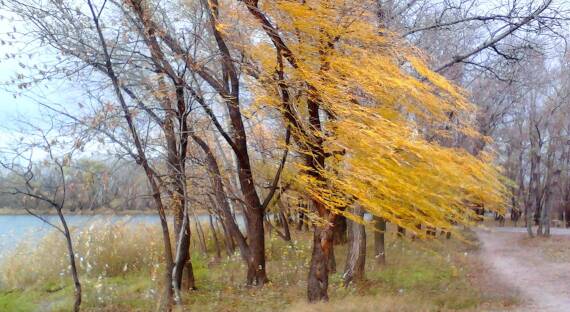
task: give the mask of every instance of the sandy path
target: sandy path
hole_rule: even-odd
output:
[[[527,235],[517,229],[502,228],[490,231],[478,230],[477,235],[483,244],[481,252],[482,260],[490,270],[501,282],[514,288],[522,295],[524,301],[518,311],[543,311],[548,312],[561,311],[570,311],[570,259],[558,263],[550,261],[543,251],[538,248],[530,248],[521,243]],[[562,232],[558,235],[570,235],[570,231]]]

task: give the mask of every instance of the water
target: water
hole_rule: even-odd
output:
[[[18,245],[21,240],[25,238],[34,238],[38,240],[48,233],[55,230],[54,228],[36,217],[29,215],[0,215],[0,260]],[[93,222],[99,222],[104,221],[113,223],[118,222],[123,222],[126,224],[138,224],[142,223],[149,224],[159,224],[159,219],[157,215],[139,215],[127,216],[105,215],[71,215],[65,217],[67,222],[70,227],[74,227],[81,228]],[[41,216],[54,225],[61,226],[58,215],[50,215],[48,216]]]
[[[47,234],[55,230],[53,227],[36,217],[29,215],[0,215],[0,262],[15,248],[16,248],[22,239],[34,239],[38,241]],[[142,215],[73,215],[65,216],[67,223],[70,228],[86,228],[91,224],[95,222],[99,223],[104,222],[115,223],[119,222],[127,226],[130,224],[136,225],[137,224],[159,225],[160,221],[158,215]],[[61,227],[58,215],[42,215],[40,216],[53,224]],[[245,221],[242,215],[237,214],[236,218],[238,226],[244,231],[245,226]],[[209,216],[206,214],[196,215],[199,222],[203,224],[209,222]],[[167,218],[171,227],[172,216]],[[194,216],[191,216],[191,223],[195,221]]]

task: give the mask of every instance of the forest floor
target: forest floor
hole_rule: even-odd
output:
[[[516,311],[570,311],[570,285],[568,281],[570,277],[570,230],[560,229],[553,229],[553,236],[549,238],[529,238],[524,228],[507,228],[492,228],[488,230],[477,230],[477,235],[482,244],[480,252],[481,258],[496,282],[504,285],[517,293],[522,300]]]

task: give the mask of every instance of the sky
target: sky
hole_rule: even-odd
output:
[[[29,88],[23,93],[19,93],[18,87],[10,82],[19,74],[25,74],[32,71],[20,67],[23,63],[27,68],[31,68],[35,65],[39,66],[45,62],[57,59],[55,51],[36,45],[29,45],[24,48],[24,41],[22,36],[11,37],[15,28],[19,33],[25,30],[24,25],[11,14],[0,8],[0,149],[6,148],[13,142],[23,136],[20,130],[23,126],[22,121],[24,120],[40,127],[46,118],[42,118],[42,111],[37,101],[64,104],[78,103],[72,98],[75,94],[68,83],[53,81],[49,81],[49,86],[45,83]],[[16,54],[16,58],[6,57],[12,54]]]
[[[20,68],[17,59],[6,58],[6,54],[17,53],[20,47],[17,43],[13,43],[11,46],[7,44],[8,40],[14,41],[9,36],[15,27],[21,26],[7,11],[0,9],[0,39],[7,43],[0,46],[0,148],[6,145],[18,135],[16,129],[18,126],[17,119],[23,116],[37,116],[37,105],[30,99],[23,97],[18,97],[14,98],[14,92],[16,88],[8,85],[11,80],[16,76]]]
[[[40,102],[61,107],[70,112],[79,109],[79,104],[85,97],[85,89],[82,83],[60,79],[52,79],[23,90],[19,90],[16,85],[10,83],[18,74],[37,73],[37,70],[30,69],[36,66],[41,68],[47,64],[57,63],[57,51],[38,44],[29,44],[24,48],[25,37],[17,36],[13,40],[11,36],[15,27],[18,32],[24,32],[26,26],[0,7],[0,158],[2,153],[8,151],[26,135],[21,129],[25,129],[26,125],[22,121],[26,122],[43,129],[49,128],[50,118],[46,118],[47,110],[41,107]],[[82,152],[78,151],[74,152],[74,158],[104,158],[107,153],[114,151],[116,147],[95,142],[89,142]],[[42,160],[48,155],[38,149],[34,154],[33,160]],[[11,54],[17,54],[16,58],[6,58]],[[57,134],[54,130],[52,133],[54,138]],[[22,68],[21,64],[25,65],[26,69]],[[2,40],[7,44],[2,45]],[[13,45],[8,44],[11,40]]]

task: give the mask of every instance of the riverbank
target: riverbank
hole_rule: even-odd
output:
[[[427,242],[396,238],[394,229],[390,228],[387,237],[387,265],[378,267],[371,256],[373,245],[372,233],[369,232],[366,281],[346,288],[342,286],[342,275],[346,254],[346,244],[335,247],[337,270],[331,275],[329,290],[331,302],[315,305],[306,305],[306,279],[311,251],[312,233],[293,231],[293,242],[287,243],[275,235],[267,236],[266,250],[268,274],[271,282],[261,289],[244,287],[245,267],[238,255],[226,255],[222,244],[219,258],[211,234],[205,231],[208,240],[205,251],[195,239],[192,243],[194,271],[199,290],[184,293],[184,307],[191,311],[296,311],[431,311],[454,310],[468,311],[509,309],[517,304],[517,299],[510,294],[498,293],[480,280],[482,268],[478,255],[479,249],[476,239],[469,231],[465,233],[466,241],[439,239]],[[157,225],[131,229],[140,235],[132,235],[123,227],[112,228],[92,229],[93,233],[77,241],[79,255],[85,255],[80,266],[84,292],[84,309],[90,311],[153,311],[161,288],[161,279],[159,230]],[[67,268],[60,239],[55,236],[41,243],[42,248],[30,253],[24,249],[19,251],[25,255],[4,267],[10,269],[10,275],[0,271],[10,286],[0,289],[0,311],[34,311],[38,310],[67,311],[72,303],[72,290],[68,276],[60,274]]]

